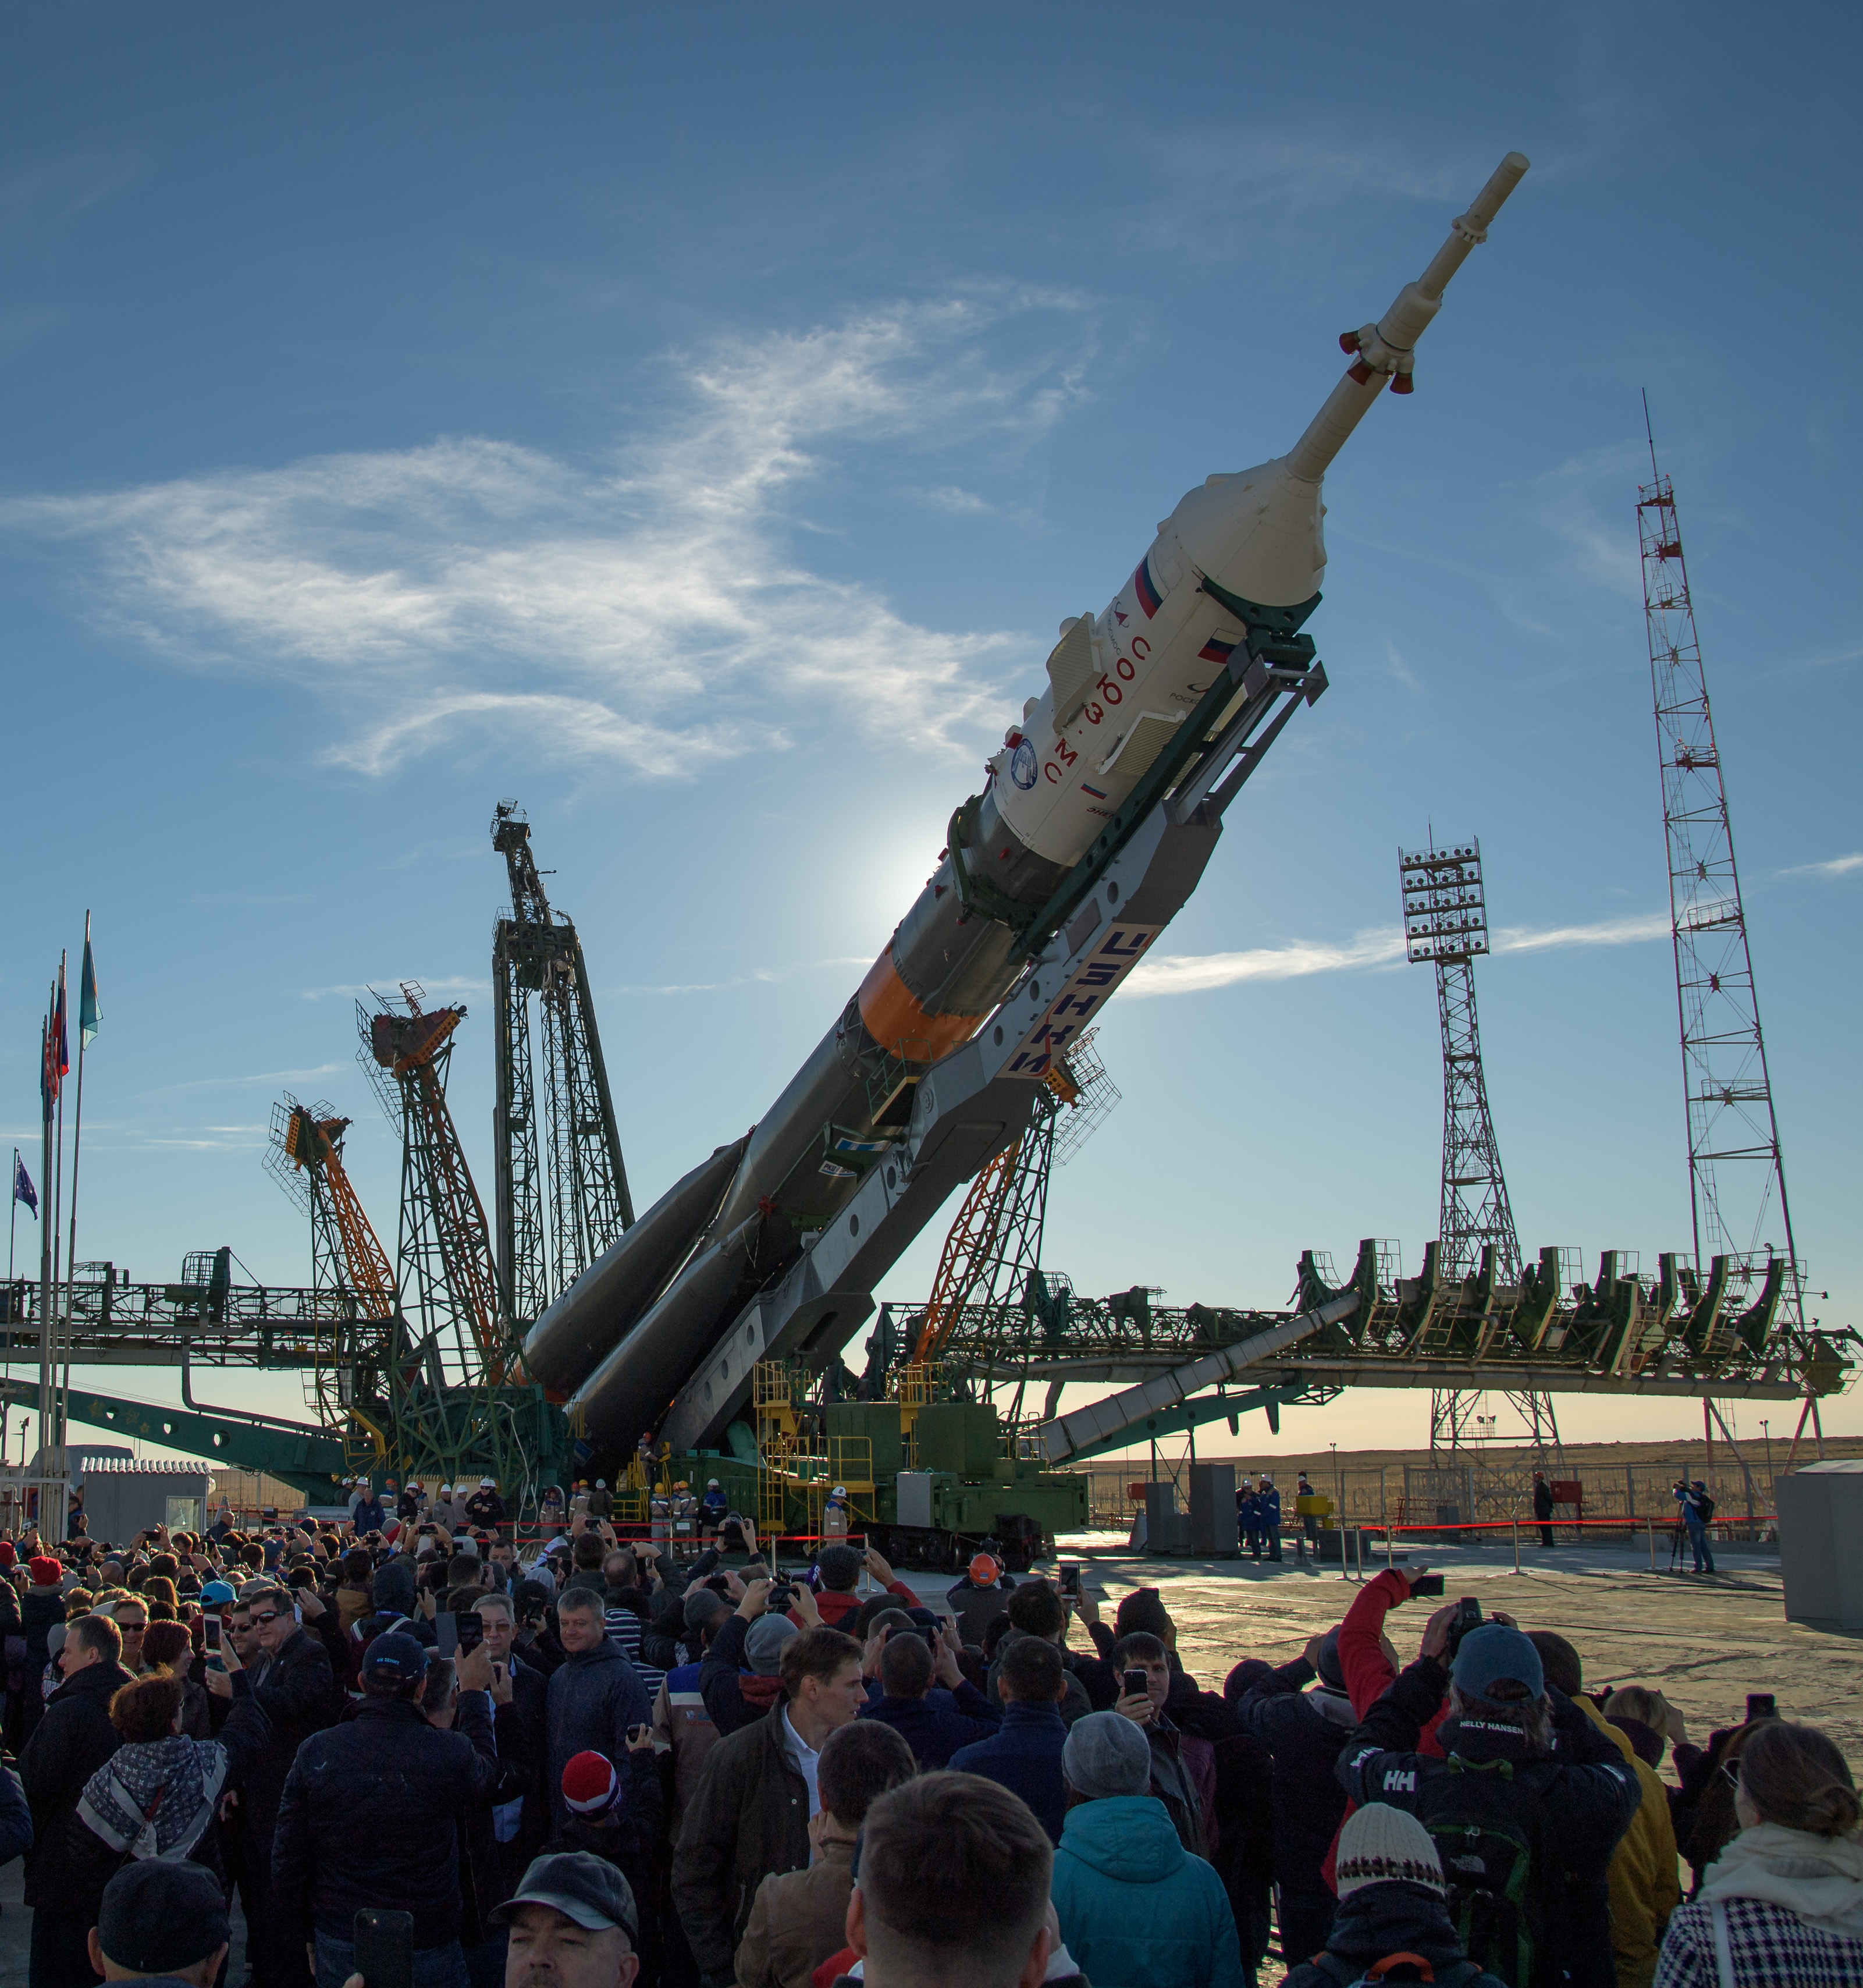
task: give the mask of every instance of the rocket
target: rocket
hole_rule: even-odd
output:
[[[1529,166],[1510,152],[1417,281],[1406,285],[1383,317],[1340,338],[1352,363],[1288,454],[1240,473],[1213,475],[1182,498],[1104,611],[1069,616],[1046,663],[1046,681],[988,762],[985,786],[954,810],[937,868],[818,1046],[751,1131],[684,1176],[541,1316],[526,1338],[523,1363],[532,1378],[569,1400],[592,1443],[612,1452],[659,1427],[670,1403],[758,1293],[784,1274],[850,1197],[864,1165],[900,1135],[916,1088],[941,1059],[970,1040],[1016,985],[1031,955],[1029,931],[1090,850],[1129,830],[1128,803],[1194,719],[1199,734],[1217,731],[1244,699],[1238,665],[1254,658],[1312,657],[1299,626],[1317,604],[1325,563],[1321,490],[1325,472],[1382,390],[1410,394],[1416,342],[1439,309],[1444,289]]]

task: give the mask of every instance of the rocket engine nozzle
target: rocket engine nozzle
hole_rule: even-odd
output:
[[[1453,221],[1450,235],[1419,279],[1406,286],[1378,323],[1341,334],[1340,345],[1355,360],[1285,459],[1288,473],[1304,482],[1318,482],[1373,401],[1387,383],[1394,394],[1407,394],[1414,390],[1412,372],[1416,342],[1439,309],[1445,287],[1473,248],[1486,240],[1489,225],[1530,164],[1523,154],[1510,151],[1467,210]]]

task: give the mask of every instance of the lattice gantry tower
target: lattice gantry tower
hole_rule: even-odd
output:
[[[493,961],[496,1071],[494,1135],[498,1293],[504,1317],[523,1325],[532,1322],[633,1222],[633,1211],[582,946],[572,921],[549,905],[530,844],[530,827],[521,810],[509,800],[498,803],[491,827],[494,848],[506,859],[513,908],[494,926]],[[541,1144],[532,1041],[532,998],[540,1013],[543,1046],[544,1138]]]
[[[1714,729],[1672,485],[1659,470],[1651,441],[1652,482],[1639,487],[1639,536],[1666,830],[1685,1093],[1696,1273],[1724,1254],[1743,1293],[1764,1284],[1774,1259],[1780,1259],[1782,1316],[1791,1327],[1803,1328],[1802,1267],[1797,1257],[1721,762]]]

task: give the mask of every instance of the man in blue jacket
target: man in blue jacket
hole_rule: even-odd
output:
[[[1280,1496],[1271,1476],[1264,1473],[1260,1479],[1257,1496],[1258,1524],[1265,1537],[1270,1562],[1278,1563],[1283,1560],[1281,1533],[1281,1509]]]
[[[994,1736],[963,1746],[949,1757],[950,1770],[980,1775],[1011,1790],[1026,1804],[1054,1843],[1059,1844],[1066,1806],[1061,1756],[1068,1729],[1059,1708],[1068,1685],[1060,1651],[1053,1645],[1032,1636],[1023,1636],[1008,1645],[997,1672],[997,1686],[1004,1702],[1001,1729]]]
[[[958,1665],[954,1634],[947,1628],[942,1637],[936,1659],[921,1635],[900,1631],[889,1636],[879,1656],[879,1679],[884,1696],[868,1705],[860,1716],[891,1725],[906,1739],[923,1771],[943,1770],[956,1750],[994,1734],[1001,1724],[1001,1713],[964,1678]],[[944,1689],[934,1699],[930,1693],[934,1680]]]
[[[559,1631],[568,1660],[552,1675],[547,1685],[545,1785],[551,1798],[553,1821],[560,1825],[569,1814],[560,1790],[562,1772],[570,1760],[583,1751],[597,1752],[613,1762],[626,1759],[630,1733],[651,1723],[651,1705],[636,1668],[608,1632],[603,1597],[591,1589],[574,1587],[565,1591],[558,1602]]]

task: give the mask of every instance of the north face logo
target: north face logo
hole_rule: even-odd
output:
[[[1415,1770],[1386,1770],[1383,1777],[1382,1785],[1385,1792],[1399,1791],[1415,1792],[1416,1780]]]

